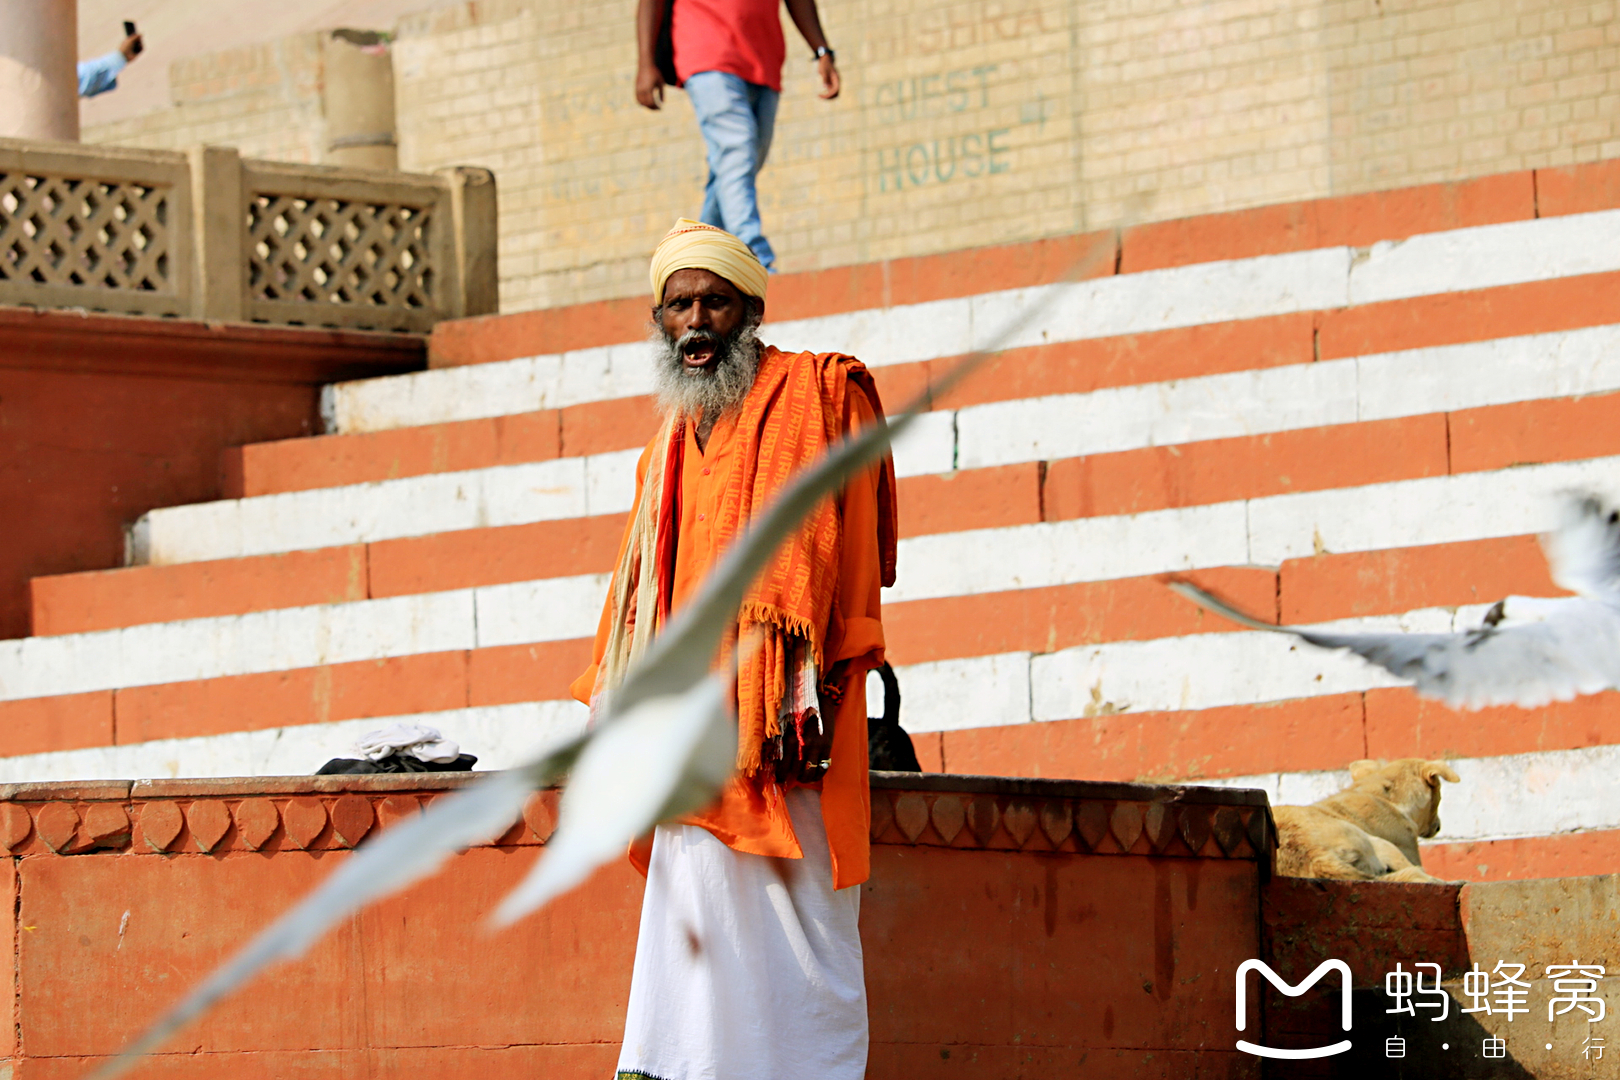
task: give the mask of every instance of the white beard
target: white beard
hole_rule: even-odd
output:
[[[759,324],[759,318],[752,314],[716,347],[716,361],[712,369],[692,369],[685,364],[681,346],[688,341],[692,332],[673,339],[656,325],[652,337],[655,354],[655,396],[661,410],[685,416],[714,419],[741,405],[751,388],[757,375],[762,347],[754,332]]]

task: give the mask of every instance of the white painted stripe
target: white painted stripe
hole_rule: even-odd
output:
[[[898,668],[903,701],[902,722],[907,730],[921,733],[1072,719],[1114,714],[1186,711],[1310,698],[1407,684],[1352,656],[1314,648],[1280,634],[1237,632],[1097,644],[1038,655],[1022,652],[947,660]],[[1472,605],[1457,609],[1429,608],[1394,616],[1323,623],[1323,628],[1372,631],[1444,632],[1480,626],[1488,605]]]
[[[607,454],[456,472],[151,510],[136,523],[132,532],[132,562],[159,565],[277,553],[409,537],[458,530],[573,518],[628,510],[634,494],[634,472],[638,449]]]
[[[1620,269],[1620,211],[1609,211],[1529,220],[1418,235],[1404,240],[1377,242],[1353,264],[1350,273],[1350,303],[1361,304],[1555,279]]]
[[[957,414],[960,468],[973,468],[1072,457],[1356,422],[1357,418],[1357,368],[1355,360],[1340,360],[1101,390],[1089,393],[1014,400],[962,408]]]
[[[1440,812],[1442,829],[1430,844],[1470,842],[1548,836],[1591,830],[1620,828],[1620,794],[1613,780],[1620,768],[1620,746],[1606,745],[1585,748],[1470,759],[1450,759],[1462,782],[1444,784]],[[1305,805],[1343,790],[1351,782],[1347,770],[1327,772],[1287,772],[1197,781],[1201,785],[1265,790],[1274,805]]]
[[[322,410],[328,432],[355,433],[507,415],[651,393],[653,388],[652,352],[642,341],[499,362],[437,369],[401,376],[332,384],[323,389]]]
[[[1231,502],[1224,504],[931,535],[904,539],[899,544],[896,584],[884,594],[887,602],[998,592],[1111,579],[1213,566],[1240,565],[1249,562],[1245,503]]]
[[[573,701],[547,701],[328,723],[0,758],[0,784],[72,780],[284,776],[309,775],[331,758],[356,756],[352,744],[362,735],[398,721],[436,727],[464,751],[478,757],[478,771],[512,768],[584,730],[588,710]]]
[[[860,357],[870,366],[943,358],[998,341],[1000,332],[1030,304],[1055,297],[1054,307],[1003,345],[1011,347],[1057,343],[1431,295],[1620,269],[1620,210],[1456,230],[1378,244],[1363,252],[1334,248],[1209,263],[883,309],[874,309],[768,325],[763,336],[780,347],[843,351]],[[647,393],[651,388],[651,364],[645,343],[629,344],[335,385],[324,395],[329,431],[353,433],[495,416]]]
[[[963,408],[957,414],[959,468],[973,468],[1130,450],[1365,421],[1392,419],[1518,402],[1620,391],[1620,325],[1573,330],[1099,390],[1095,392],[1013,400]]]
[[[114,630],[0,641],[0,701],[224,677],[497,645],[578,639],[594,634],[607,583],[607,575],[585,575],[506,585],[162,623],[148,623]]]
[[[477,639],[479,648],[575,639],[594,634],[612,575],[598,574],[565,578],[537,580],[476,589]]]
[[[1016,590],[1228,565],[1278,566],[1285,560],[1321,552],[1348,553],[1540,533],[1556,524],[1560,495],[1573,489],[1591,490],[1612,500],[1620,496],[1620,456],[1586,460],[1387,483],[1143,513],[914,537],[901,542],[896,585],[885,596],[891,602]]]
[[[908,731],[918,733],[1026,723],[1030,718],[1030,653],[1020,652],[908,665],[895,668],[901,695],[901,724]],[[881,682],[869,677],[867,705],[869,715],[879,715],[882,710]]]
[[[1620,390],[1620,327],[1609,325],[1356,357],[1358,418],[1362,420],[1378,420]]]
[[[1620,456],[1388,483],[1348,489],[1301,493],[1250,500],[1249,504],[1250,563],[1274,566],[1286,559],[1310,555],[1317,550],[1343,553],[1484,539],[1542,532],[1556,524],[1560,494],[1576,489],[1591,490],[1612,500],[1620,495]]]

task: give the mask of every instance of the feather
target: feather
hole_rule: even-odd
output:
[[[1254,630],[1289,634],[1320,648],[1348,651],[1413,683],[1418,693],[1469,709],[1508,704],[1530,708],[1620,686],[1620,517],[1593,496],[1578,494],[1567,499],[1559,526],[1541,539],[1556,582],[1582,595],[1564,598],[1509,597],[1499,604],[1495,616],[1479,629],[1447,634],[1343,633],[1265,623],[1229,605],[1204,590],[1181,580],[1168,583],[1171,589],[1226,618]]]
[[[576,763],[560,799],[558,827],[526,879],[505,898],[492,919],[496,926],[508,925],[584,881],[597,868],[618,856],[654,822],[670,820],[709,803],[731,774],[736,757],[737,730],[730,717],[731,672],[725,676],[711,675],[686,694],[643,698],[590,741]]]

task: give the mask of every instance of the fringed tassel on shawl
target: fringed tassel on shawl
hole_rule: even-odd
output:
[[[819,639],[808,620],[790,615],[757,601],[745,601],[739,612],[739,633],[745,634],[757,632],[763,635],[762,645],[738,674],[738,770],[745,775],[753,775],[765,764],[763,751],[764,743],[783,735],[781,718],[790,680],[799,678],[801,665],[792,663],[799,644],[809,652],[810,686],[815,687],[814,673],[822,668]]]
[[[643,480],[641,497],[634,510],[629,535],[612,580],[610,601],[613,613],[607,642],[591,698],[590,721],[594,725],[609,694],[622,682],[630,666],[643,655],[660,627],[660,522],[664,515],[669,456],[675,451],[683,431],[678,420],[671,418],[661,433],[661,452],[652,461]]]

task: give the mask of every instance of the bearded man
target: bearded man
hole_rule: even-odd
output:
[[[815,510],[775,556],[742,602],[735,639],[761,642],[741,663],[737,682],[738,770],[715,804],[676,823],[662,825],[630,855],[647,880],[618,1077],[657,1080],[843,1080],[864,1077],[867,1051],[866,999],[858,925],[859,889],[869,866],[865,675],[884,659],[879,588],[893,583],[896,521],[893,463],[887,458]],[[658,399],[665,420],[637,465],[638,488],[595,644],[594,663],[571,688],[595,712],[669,615],[691,599],[720,555],[791,476],[849,433],[883,418],[879,399],[865,366],[841,354],[786,353],[758,342],[768,276],[746,244],[720,229],[682,218],[658,246],[651,268]]]

